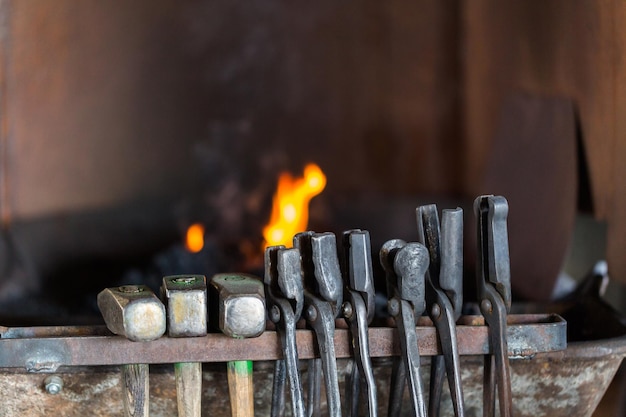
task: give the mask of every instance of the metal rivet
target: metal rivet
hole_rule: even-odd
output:
[[[305,318],[309,321],[315,321],[317,318],[318,314],[317,309],[313,306],[311,305],[310,307],[309,305],[305,311]]]
[[[481,303],[481,310],[483,314],[491,314],[493,310],[493,308],[491,302],[487,299],[483,299]]]
[[[269,312],[270,318],[270,319],[273,323],[277,323],[280,321],[281,315],[279,308],[275,305],[273,306],[272,306]]]
[[[344,304],[343,302],[342,309],[343,315],[346,319],[350,319],[353,315],[353,308],[351,303],[349,302],[345,302]]]
[[[388,311],[391,316],[394,317],[398,315],[400,311],[400,306],[399,301],[395,298],[393,298],[388,301]]]
[[[433,304],[433,305],[431,309],[431,316],[433,320],[436,320],[440,318],[441,312],[440,306],[437,303]]]
[[[49,376],[44,379],[44,385],[47,392],[52,395],[55,395],[61,392],[63,388],[63,380],[59,376],[53,375],[54,376]]]

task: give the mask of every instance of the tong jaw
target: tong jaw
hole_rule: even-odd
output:
[[[346,398],[348,417],[355,417],[359,415],[361,384],[365,387],[365,395],[368,417],[377,417],[377,391],[370,357],[368,333],[368,324],[372,321],[375,311],[373,276],[370,239],[369,232],[358,229],[343,232],[343,246],[342,259],[343,275],[345,283],[345,302],[343,306],[343,315],[349,325],[354,355],[355,359],[350,373],[346,375]]]
[[[286,299],[291,305],[296,320],[301,316],[304,302],[302,275],[299,262],[300,254],[297,249],[288,249],[283,245],[268,247],[265,252],[265,268],[264,283],[267,289],[268,307],[276,303],[276,299]],[[294,277],[300,277],[295,280]]]
[[[266,306],[268,310],[270,320],[275,324],[282,345],[284,358],[276,361],[274,376],[274,385],[272,399],[271,416],[283,415],[284,407],[285,377],[288,377],[292,403],[292,414],[296,417],[304,417],[305,413],[302,389],[298,367],[298,355],[296,343],[296,324],[302,312],[304,303],[302,276],[300,261],[300,253],[298,249],[287,249],[283,246],[266,247],[265,256],[265,268],[264,283],[266,287]]]
[[[511,306],[510,272],[507,227],[508,203],[504,197],[489,195],[477,197],[474,203],[474,209],[478,224],[477,237],[478,245],[477,276],[478,293],[481,311],[489,328],[489,337],[492,354],[485,356],[483,398],[483,416],[490,417],[495,414],[495,394],[497,389],[500,408],[500,415],[504,417],[512,417],[512,401],[510,371],[508,359],[507,328],[506,316]]]
[[[386,288],[389,301],[396,296],[398,292],[397,288],[398,278],[394,269],[393,260],[398,250],[399,250],[407,244],[403,239],[393,239],[384,243],[380,249],[379,256],[380,263],[386,275]]]
[[[442,212],[441,233],[441,246],[446,252],[440,267],[439,283],[441,288],[447,295],[453,307],[456,320],[460,317],[463,305],[463,211],[460,207],[455,209],[444,209]]]
[[[424,245],[428,250],[430,258],[430,263],[427,274],[427,278],[437,287],[441,287],[440,282],[441,251],[439,218],[436,205],[432,204],[418,207],[416,211],[418,235],[418,241]]]
[[[424,391],[420,374],[420,359],[417,336],[415,329],[417,318],[422,314],[426,307],[425,296],[425,274],[429,266],[429,256],[428,251],[421,243],[408,243],[398,239],[386,242],[381,249],[380,254],[381,263],[387,274],[388,308],[390,315],[394,317],[398,328],[402,358],[395,358],[393,366],[388,415],[393,416],[400,416],[400,411],[405,381],[408,381],[411,403],[414,415],[420,417],[426,417],[426,410],[424,398]]]
[[[323,233],[316,233],[309,231],[296,234],[294,237],[294,247],[300,249],[302,260],[302,268],[305,285],[310,292],[318,296],[325,301],[331,304],[335,317],[339,314],[342,301],[343,301],[343,287],[340,269],[337,254],[337,249],[336,238],[334,234],[329,232]]]
[[[417,243],[406,243],[403,247],[397,250],[393,255],[393,270],[397,278],[396,284],[396,297],[404,301],[408,301],[413,309],[415,319],[419,318],[426,308],[425,293],[424,276],[429,266],[429,255],[424,245]]]
[[[299,249],[302,257],[302,270],[304,277],[304,317],[309,325],[313,329],[321,357],[309,360],[309,393],[307,397],[309,415],[319,415],[321,370],[323,369],[329,417],[341,417],[341,406],[334,344],[335,320],[340,311],[343,300],[343,288],[337,253],[336,239],[334,233],[316,233],[308,231],[297,234],[293,239],[294,247]]]
[[[456,322],[462,313],[462,288],[463,266],[462,240],[463,221],[461,208],[443,211],[441,230],[436,206],[432,204],[416,208],[418,240],[427,247],[430,255],[430,266],[427,275],[427,299],[430,316],[437,330],[437,336],[443,352],[443,356],[434,356],[431,361],[431,370],[429,404],[429,417],[436,417],[440,415],[440,409],[444,377],[446,372],[455,416],[463,417],[465,413],[460,371],[460,362],[456,334]]]
[[[343,232],[344,260],[344,275],[347,276],[348,284],[348,288],[359,293],[363,298],[367,312],[367,319],[368,325],[373,320],[375,312],[375,294],[373,272],[371,256],[371,245],[369,232],[358,229]]]
[[[478,241],[480,258],[478,264],[478,283],[479,295],[482,299],[487,286],[493,286],[504,303],[507,312],[510,311],[511,303],[510,264],[507,227],[508,203],[503,196],[484,195],[477,198],[474,203],[474,210],[478,223]]]
[[[427,277],[434,287],[443,290],[452,305],[456,319],[461,316],[463,297],[462,282],[463,256],[462,249],[463,212],[462,208],[450,209],[444,209],[442,212],[441,229],[436,205],[431,204],[418,207],[416,212],[418,231],[418,241],[426,246],[430,255],[430,264]]]

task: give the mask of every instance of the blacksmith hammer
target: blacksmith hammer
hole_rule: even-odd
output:
[[[168,336],[173,338],[182,337],[198,337],[207,335],[207,289],[205,275],[176,275],[164,277],[161,289],[161,296],[167,308],[167,328]],[[175,364],[175,373],[177,392],[178,417],[200,417],[201,413],[202,379],[202,363],[185,362]]]
[[[98,294],[97,303],[108,329],[115,334],[123,336],[132,341],[143,342],[154,340],[162,336],[165,332],[166,328],[165,307],[152,291],[147,286],[139,285],[128,285],[115,288],[107,288]],[[127,364],[122,367],[124,390],[123,396],[125,415],[129,417],[147,417],[149,413],[149,364]]]
[[[211,305],[215,312],[211,317],[218,317],[217,323],[219,328],[225,335],[235,338],[245,338],[256,337],[262,334],[265,329],[266,318],[264,288],[262,280],[250,275],[225,273],[215,275],[211,280]],[[232,417],[254,417],[254,409],[253,365],[252,361],[228,361],[228,380],[232,413]]]

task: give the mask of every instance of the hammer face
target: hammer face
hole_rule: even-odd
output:
[[[97,299],[98,305],[107,326],[113,333],[123,336],[133,341],[148,341],[156,339],[163,335],[166,327],[165,318],[165,308],[161,302],[147,286],[124,286],[115,288],[108,288],[99,293]]]
[[[258,337],[265,329],[265,306],[263,301],[258,298],[249,296],[243,297],[232,297],[224,301],[223,306],[219,306],[223,309],[223,315],[220,311],[220,326],[222,331],[227,335],[233,337]]]
[[[168,276],[163,278],[162,292],[162,297],[167,305],[167,311],[168,337],[180,337],[203,336],[207,334],[207,297],[206,278],[202,275],[176,275],[174,276]]]
[[[265,329],[265,323],[266,319],[264,289],[263,284],[258,278],[245,274],[217,274],[211,280],[212,287],[217,296],[220,330],[229,337],[258,337]]]

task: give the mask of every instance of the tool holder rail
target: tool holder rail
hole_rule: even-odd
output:
[[[203,337],[171,338],[165,336],[150,342],[133,342],[119,336],[111,335],[104,326],[64,326],[60,327],[27,327],[1,328],[0,333],[0,368],[21,368],[28,372],[54,372],[61,366],[86,366],[119,365],[139,363],[222,362],[237,360],[269,361],[283,358],[277,333],[268,329],[258,338],[234,339],[218,333],[210,333]],[[532,358],[536,353],[564,350],[566,346],[566,321],[556,314],[525,314],[521,315],[509,315],[507,333],[509,357]],[[488,329],[482,316],[462,316],[456,328],[460,355],[482,355],[490,353]],[[369,331],[370,353],[372,357],[387,357],[401,355],[396,327],[371,327]],[[416,328],[421,356],[430,356],[442,354],[436,335],[436,330],[428,318],[421,317]],[[301,360],[319,357],[313,332],[309,330],[296,330],[298,355]],[[337,327],[334,338],[337,358],[352,358],[349,330]]]

